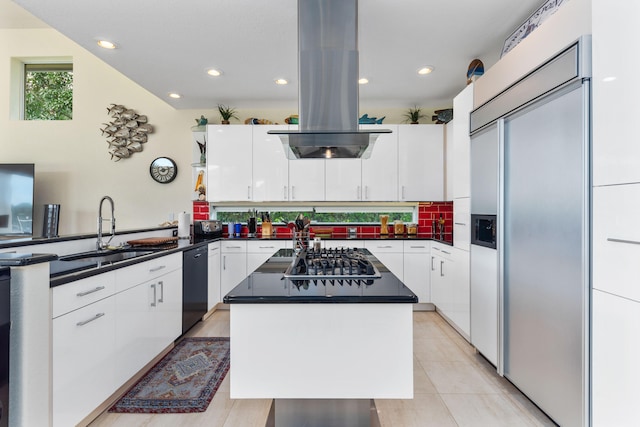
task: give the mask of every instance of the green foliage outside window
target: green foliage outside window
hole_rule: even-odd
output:
[[[71,64],[25,64],[24,106],[24,120],[72,120],[73,93],[73,73]]]
[[[273,223],[287,223],[295,220],[298,214],[301,213],[312,221],[312,223],[317,225],[321,224],[380,223],[380,215],[389,215],[389,222],[391,223],[395,220],[401,220],[405,222],[412,222],[412,212],[315,212],[311,211],[289,212],[277,212],[271,211],[270,216]],[[226,212],[222,211],[217,213],[217,218],[223,222],[237,222],[246,223],[250,214],[247,212]],[[260,220],[260,214],[258,214],[258,220]]]

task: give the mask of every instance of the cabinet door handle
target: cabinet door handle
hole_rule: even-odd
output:
[[[403,186],[405,185],[401,186],[401,198],[404,199],[405,199],[405,186]]]
[[[443,267],[444,261],[440,261],[440,273],[441,277],[444,277]]]
[[[631,244],[640,245],[640,242],[632,240],[628,240],[613,238],[607,238],[607,241],[612,242],[618,243],[622,243]]]
[[[226,256],[223,256],[223,270],[226,270]]]
[[[163,269],[167,267],[164,265],[162,265],[160,266],[149,269],[149,272],[155,272]]]
[[[87,324],[96,320],[105,315],[105,313],[101,312],[102,313],[98,313],[93,317],[89,319],[83,321],[77,322],[76,326],[83,326]]]
[[[291,196],[292,200],[295,199],[295,186],[292,185],[291,188]]]
[[[164,285],[163,281],[159,281],[158,284],[160,288],[160,298],[158,299],[158,303],[163,303],[164,295]]]
[[[466,226],[466,223],[456,222],[453,224],[457,225]]]
[[[203,253],[198,253],[194,255],[194,259],[197,258],[199,258],[202,254]]]
[[[99,286],[95,288],[90,290],[77,293],[76,295],[79,297],[85,296],[98,291],[105,289],[105,286]]]
[[[282,188],[284,189],[283,192],[283,197],[285,201],[287,198],[287,187],[286,185]]]
[[[251,198],[251,186],[248,186],[248,194],[247,192],[248,196],[247,199],[250,200]]]
[[[362,199],[362,195],[361,186],[357,186],[356,193],[356,198],[360,200]]]
[[[151,303],[151,307],[156,307],[157,294],[156,285],[157,284],[153,284],[152,283],[151,288],[153,288],[153,302]]]
[[[435,257],[433,256],[431,256],[431,271],[434,271],[435,270],[434,261]]]
[[[368,186],[363,187],[365,188],[365,200],[368,200],[369,199],[368,192]]]

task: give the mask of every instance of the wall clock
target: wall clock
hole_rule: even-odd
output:
[[[170,183],[172,181],[176,178],[178,169],[176,163],[171,159],[167,157],[157,157],[150,165],[150,175],[156,182],[164,184]]]

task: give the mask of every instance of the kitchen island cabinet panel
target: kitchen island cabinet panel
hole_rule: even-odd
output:
[[[52,320],[53,351],[52,355],[53,382],[52,386],[53,396],[53,427],[64,427],[76,425],[111,395],[122,383],[117,383],[115,349],[116,345],[115,332],[115,323],[116,317],[115,298],[111,296]]]
[[[444,197],[444,136],[443,125],[435,124],[428,125],[399,125],[398,133],[399,171],[399,201],[442,201]]]
[[[394,201],[398,200],[398,125],[361,125],[360,129],[378,129],[382,128],[391,130],[392,134],[381,134],[376,141],[369,159],[362,159],[362,178],[361,201]]]
[[[252,200],[252,188],[253,184],[252,173],[252,148],[253,127],[241,125],[212,125],[207,127],[207,201],[247,201]]]
[[[287,130],[289,125],[262,125],[260,126],[252,126],[252,142],[253,148],[252,152],[253,160],[252,177],[253,181],[252,186],[252,200],[260,202],[263,201],[287,201],[289,196],[289,161],[286,156],[284,151],[284,147],[280,139],[277,135],[270,135],[266,132],[273,130]]]

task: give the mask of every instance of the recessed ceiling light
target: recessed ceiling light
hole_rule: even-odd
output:
[[[170,98],[177,99],[181,98],[181,95],[177,93],[169,93],[168,95]]]
[[[425,66],[421,68],[416,72],[420,75],[426,75],[431,73],[434,69],[434,67],[430,66]]]
[[[359,84],[368,84],[369,82],[370,81],[366,78],[360,78],[358,81]]]
[[[105,49],[115,49],[116,47],[117,46],[113,43],[109,41],[105,40],[99,40],[97,43],[99,46]]]
[[[223,73],[220,70],[211,68],[213,69],[211,69],[207,70],[207,74],[208,74],[215,77],[219,76]]]
[[[288,83],[288,81],[286,79],[282,78],[278,78],[274,80],[277,85],[287,85]]]

